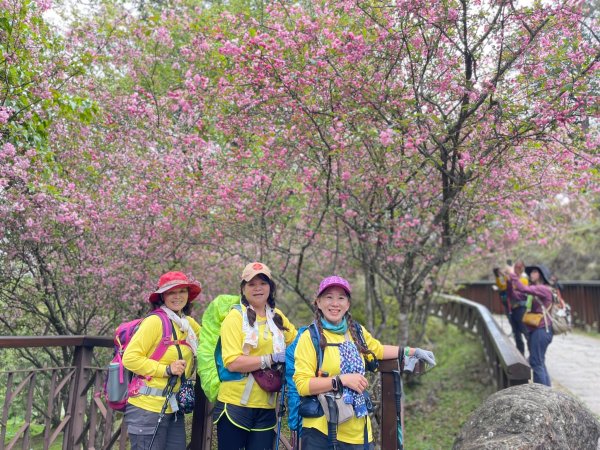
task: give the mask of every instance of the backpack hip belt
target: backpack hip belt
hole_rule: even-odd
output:
[[[161,389],[157,388],[153,388],[148,386],[144,384],[137,391],[137,395],[145,395],[163,397],[167,397],[166,388]],[[169,398],[169,404],[171,407],[173,413],[175,413],[179,410],[179,406],[175,395],[171,395]]]

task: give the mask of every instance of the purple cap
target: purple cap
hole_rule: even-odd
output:
[[[351,293],[351,288],[349,282],[345,279],[341,277],[337,276],[330,276],[323,279],[320,284],[317,296],[318,297],[327,289],[333,286],[337,286],[343,288],[349,296]]]

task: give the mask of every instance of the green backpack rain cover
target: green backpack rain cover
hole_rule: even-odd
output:
[[[201,329],[199,336],[199,343],[197,354],[198,373],[200,377],[201,386],[208,400],[214,402],[217,398],[220,382],[215,356],[216,347],[219,341],[221,324],[233,306],[239,304],[241,298],[237,295],[219,295],[209,304],[202,317]]]

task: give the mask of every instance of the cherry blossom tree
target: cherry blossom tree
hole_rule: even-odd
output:
[[[510,2],[398,2],[393,5],[377,2],[322,2],[307,6],[274,3],[260,20],[248,15],[224,15],[215,36],[224,60],[217,60],[227,72],[217,83],[228,110],[218,124],[221,132],[248,147],[263,149],[267,136],[270,164],[277,164],[282,154],[282,166],[301,168],[306,175],[302,183],[304,191],[318,192],[330,223],[329,230],[341,230],[350,246],[345,256],[386,285],[400,304],[401,341],[408,337],[407,313],[420,306],[419,296],[425,293],[420,312],[425,311],[432,285],[440,269],[466,244],[478,252],[490,248],[496,229],[508,242],[553,232],[543,210],[552,209],[552,195],[561,192],[575,193],[593,184],[593,171],[598,161],[596,132],[585,134],[582,125],[595,107],[588,90],[598,68],[598,40],[582,40],[583,23],[578,4],[561,2],[519,7]],[[323,238],[323,251],[332,251]],[[313,209],[299,213],[311,217]]]
[[[81,69],[76,83],[65,82],[52,92],[56,103],[38,109],[47,116],[43,157],[14,132],[8,147],[3,143],[2,180],[2,220],[8,224],[2,237],[3,299],[27,317],[42,313],[56,334],[105,333],[124,316],[142,314],[146,297],[160,273],[176,267],[197,276],[204,287],[203,300],[238,289],[239,270],[245,262],[259,258],[269,264],[287,296],[311,304],[319,278],[334,272],[365,283],[367,324],[382,328],[389,319],[387,295],[396,299],[399,342],[418,336],[432,294],[441,286],[448,265],[467,254],[481,254],[527,239],[544,239],[559,232],[563,217],[553,196],[568,195],[574,205],[583,205],[597,185],[598,131],[593,121],[599,48],[595,18],[584,18],[578,2],[556,2],[519,6],[507,1],[405,2],[323,2],[198,4],[182,1],[146,3],[139,9],[117,2],[97,2],[94,11],[70,23],[54,62],[67,60]],[[24,293],[33,300],[19,305]]]

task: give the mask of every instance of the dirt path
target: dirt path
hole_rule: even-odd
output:
[[[567,391],[579,398],[596,416],[600,418],[600,339],[577,333],[567,333],[569,334],[554,336],[546,354],[546,366],[550,374],[553,387]],[[507,335],[511,335],[510,324],[505,316],[494,315],[495,319]],[[526,357],[529,355],[526,350]]]

